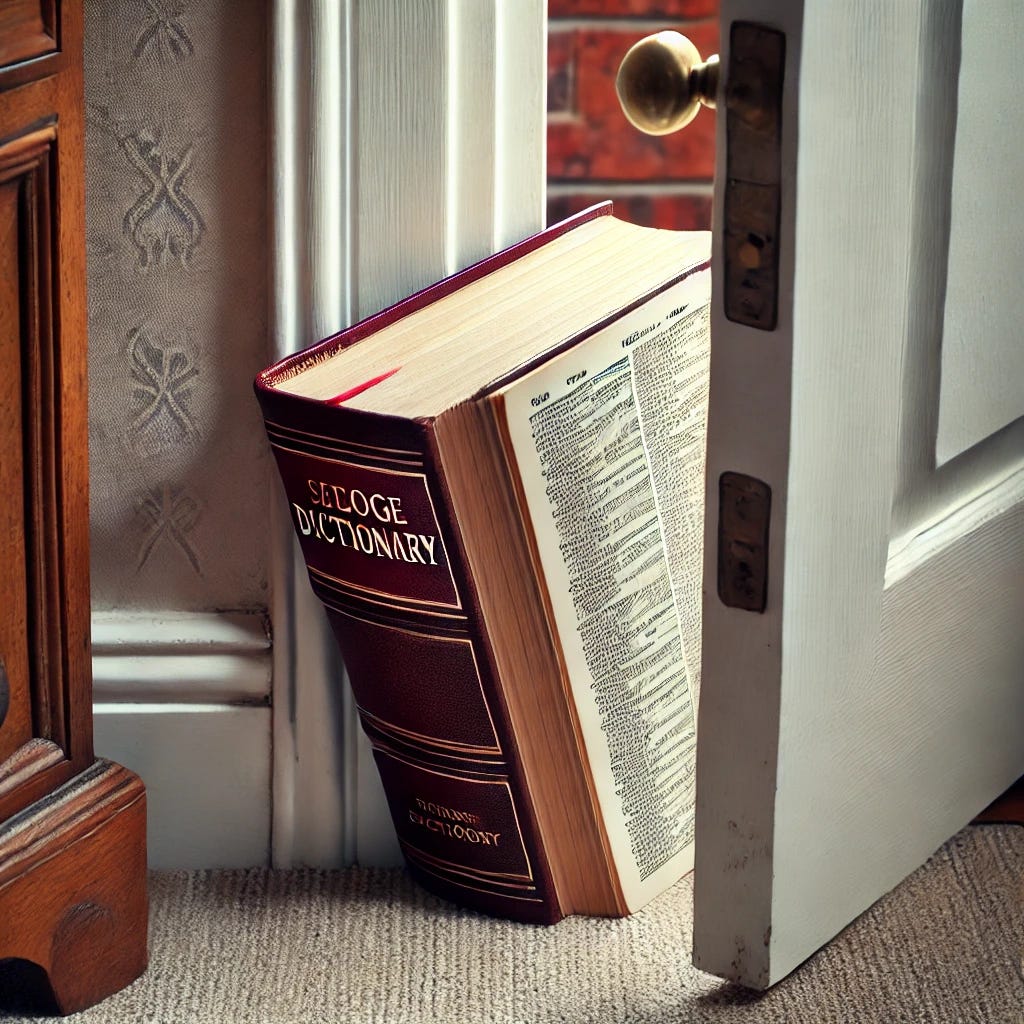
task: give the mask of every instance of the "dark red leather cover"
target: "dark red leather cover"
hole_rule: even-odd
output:
[[[343,656],[365,732],[370,737],[399,839],[410,867],[424,885],[442,896],[483,911],[524,920],[550,922],[560,917],[536,834],[528,796],[524,790],[470,581],[466,577],[459,542],[430,453],[429,426],[305,400],[272,390],[260,392],[267,429],[313,589],[323,602]]]
[[[364,730],[370,737],[397,833],[411,871],[428,889],[466,906],[519,920],[552,923],[561,917],[517,755],[486,634],[434,453],[431,424],[354,410],[339,402],[321,402],[278,391],[276,383],[340,348],[371,338],[376,330],[493,271],[591,218],[611,213],[607,203],[510,248],[266,370],[256,380],[256,391],[313,588],[325,605],[346,664]]]

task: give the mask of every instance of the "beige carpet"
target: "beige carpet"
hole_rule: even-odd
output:
[[[251,871],[155,874],[152,885],[151,967],[143,979],[98,1007],[69,1019],[94,1024],[141,1022],[156,1024],[230,1024],[234,1022],[454,1022],[458,1024],[539,1024],[543,1022],[732,1022],[808,1024],[839,1022],[967,1022],[1013,1024],[1024,1022],[1024,916],[1021,887],[1024,880],[1024,827],[984,826],[963,830],[927,864],[772,991],[760,997],[700,973],[689,965],[692,889],[689,878],[631,920],[568,919],[552,929],[523,926],[458,911],[423,893],[400,871],[290,872]],[[0,1021],[25,1020],[31,1005],[0,976]]]

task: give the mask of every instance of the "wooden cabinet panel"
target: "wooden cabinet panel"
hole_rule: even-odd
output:
[[[0,762],[35,735],[66,749],[67,723],[63,652],[66,642],[61,615],[63,553],[59,531],[61,441],[56,391],[59,360],[55,345],[53,295],[54,216],[51,183],[57,140],[56,126],[51,125],[16,136],[0,146],[0,357],[5,371],[0,382],[0,491],[7,499],[0,504],[0,648],[7,680],[8,708],[0,727]]]
[[[69,57],[81,52],[81,7],[63,3],[47,14],[63,49],[60,53],[0,69],[0,356],[4,372],[0,385],[0,505],[0,651],[7,681],[7,709],[0,726],[0,816],[11,814],[92,763],[89,630],[85,276],[84,265],[83,99],[80,65],[69,65]],[[20,28],[10,25],[16,3],[0,3],[0,54],[13,52]]]
[[[0,957],[23,957],[43,968],[62,1013],[79,1010],[133,979],[146,966],[144,794],[140,780],[126,770],[93,757],[89,612],[87,414],[81,2],[0,0],[0,69],[0,658],[0,923]],[[60,48],[40,40],[39,24]]]
[[[5,0],[0,6],[0,66],[37,58],[57,50],[56,27],[56,0]]]
[[[0,493],[6,497],[0,503],[0,605],[4,610],[0,623],[0,651],[6,683],[4,705],[0,710],[0,762],[8,757],[31,737],[31,713],[29,679],[27,592],[24,544],[24,502],[16,499],[23,493],[20,302],[19,297],[20,216],[19,181],[9,181],[0,184],[0,367],[0,453]]]

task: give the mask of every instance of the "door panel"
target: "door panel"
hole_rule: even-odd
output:
[[[60,537],[55,513],[60,497],[57,481],[59,430],[55,395],[57,354],[54,347],[52,278],[53,212],[50,187],[58,133],[53,124],[15,137],[0,148],[0,186],[7,243],[3,258],[12,283],[12,303],[2,316],[4,348],[16,373],[5,385],[5,451],[15,453],[4,472],[9,489],[3,493],[23,496],[7,510],[5,589],[11,599],[12,623],[5,625],[12,655],[25,655],[17,658],[15,709],[20,710],[27,730],[23,743],[35,728],[37,734],[65,747],[64,685],[60,646]],[[0,745],[2,756],[14,752]]]
[[[729,0],[723,4],[723,41],[734,18],[764,23],[786,32],[778,327],[769,333],[732,323],[714,303],[709,429],[703,680],[699,723],[695,962],[704,969],[762,989],[780,979],[918,865],[1024,771],[1024,639],[1024,478],[1011,424],[937,469],[938,392],[954,385],[942,366],[943,324],[953,299],[943,295],[952,208],[953,150],[957,88],[931,88],[951,71],[949,39],[960,37],[960,4]],[[726,607],[716,593],[719,476],[727,470],[750,474],[771,487],[768,600],[763,614]],[[724,179],[719,163],[715,237],[721,242]],[[991,311],[1005,327],[1014,312],[994,302]],[[725,161],[727,143],[719,117],[719,160]],[[989,193],[984,202],[1005,205],[1007,197]]]
[[[963,451],[943,463],[937,440],[940,429],[940,405],[955,391],[978,399],[973,415],[983,415],[990,398],[987,384],[971,387],[976,372],[979,383],[1000,375],[999,362],[1005,369],[1003,386],[1009,390],[1022,379],[1013,369],[1020,345],[1006,343],[1005,325],[1001,341],[980,319],[967,339],[951,338],[950,319],[969,321],[955,296],[958,257],[949,250],[975,248],[980,261],[997,264],[1001,254],[970,230],[962,217],[953,225],[956,187],[966,196],[972,187],[962,174],[959,186],[954,184],[955,153],[972,118],[975,132],[995,122],[960,98],[961,79],[977,78],[989,65],[961,68],[961,39],[965,12],[958,2],[926,4],[920,15],[916,104],[913,110],[914,147],[910,187],[912,247],[909,252],[909,295],[901,391],[896,493],[893,503],[889,573],[900,570],[904,554],[917,537],[954,513],[968,496],[988,493],[1024,464],[1024,422],[1020,416],[984,437],[965,435]],[[992,210],[1000,211],[1006,224],[1020,235],[1022,228],[1014,203],[1001,201],[994,192],[990,201],[975,203],[990,220]],[[981,307],[971,295],[973,308],[1004,309],[1005,299],[993,294]],[[952,346],[962,345],[966,356],[951,366],[949,352]],[[1002,145],[998,137],[989,143],[996,150]],[[993,285],[986,282],[983,291],[990,294]],[[993,94],[991,104],[1002,102]]]
[[[1018,322],[1004,315],[1020,296],[1019,269],[1024,263],[1024,214],[1013,200],[1019,187],[1020,139],[1024,137],[1024,111],[1016,91],[1005,86],[1016,81],[1020,39],[1024,36],[1024,8],[1012,0],[969,0],[964,5],[953,168],[950,238],[941,350],[941,387],[936,458],[940,466],[1024,414],[1024,350]]]
[[[0,376],[0,449],[4,454],[0,462],[0,494],[19,495],[24,492],[24,469],[22,451],[22,412],[21,389],[22,354],[20,284],[21,244],[21,186],[24,178],[14,173],[6,178],[0,169],[0,359],[5,370]],[[31,717],[28,642],[28,606],[24,546],[24,502],[3,500],[0,504],[0,607],[6,609],[0,621],[0,658],[3,664],[5,690],[0,718],[0,761],[4,760],[31,737]],[[4,154],[9,147],[0,148],[0,168],[5,164]]]

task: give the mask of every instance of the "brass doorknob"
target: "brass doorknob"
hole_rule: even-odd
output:
[[[719,77],[719,59],[716,54],[703,61],[693,43],[686,37],[675,31],[663,31],[639,41],[625,54],[616,77],[616,92],[627,119],[642,132],[653,135],[664,135],[678,130],[693,120],[701,104],[715,108]]]

